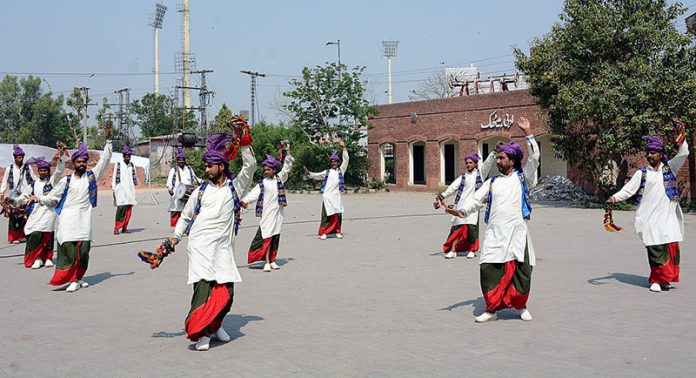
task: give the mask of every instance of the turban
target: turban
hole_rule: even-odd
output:
[[[652,136],[644,136],[643,138],[646,142],[645,146],[645,150],[646,152],[651,151],[664,152],[665,149],[664,144],[661,138],[660,137]]]
[[[176,154],[176,159],[186,159],[186,155],[182,147],[177,147]]]
[[[14,146],[13,144],[13,156],[25,156],[25,153],[20,146],[15,144]]]
[[[205,163],[214,164],[225,164],[225,174],[230,180],[234,177],[229,170],[229,160],[224,152],[227,147],[234,139],[234,137],[226,133],[214,133],[209,136],[206,143],[207,151],[203,154],[202,158]]]
[[[479,159],[479,155],[476,153],[468,153],[464,158],[464,160],[470,159],[471,160],[475,163],[478,163]]]
[[[281,166],[281,162],[277,159],[274,157],[270,155],[266,155],[266,159],[262,162],[262,166],[267,167],[274,168],[272,169],[277,169]]]
[[[133,153],[132,149],[130,147],[126,146],[124,146],[122,150],[122,154],[125,155],[132,155]]]
[[[71,161],[74,162],[78,159],[83,158],[87,160],[89,159],[89,157],[87,147],[83,142],[80,142],[78,148],[71,156]]]
[[[337,153],[334,151],[330,157],[330,161],[340,161],[340,159]]]
[[[498,152],[502,152],[506,154],[511,160],[515,160],[521,163],[524,153],[520,145],[511,140],[508,142],[498,147]]]
[[[37,156],[39,157],[34,157],[30,158],[27,162],[27,164],[36,164],[37,168],[42,169],[50,169],[51,165],[43,156]]]

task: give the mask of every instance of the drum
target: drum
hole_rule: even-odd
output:
[[[187,202],[191,194],[195,188],[195,186],[193,185],[188,185],[181,183],[179,183],[174,190],[174,194],[173,197],[178,200],[185,202]]]

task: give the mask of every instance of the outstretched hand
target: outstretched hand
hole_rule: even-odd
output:
[[[103,129],[104,129],[105,138],[108,142],[109,141],[113,139],[112,131],[112,128],[110,124],[108,122],[107,124],[105,124]]]
[[[305,165],[303,168],[305,174],[309,174],[309,171],[307,167]]]
[[[338,142],[340,146],[341,146],[343,150],[344,149],[346,148],[346,144],[344,140],[341,138],[337,140],[339,141]]]
[[[520,117],[518,121],[517,120],[517,125],[525,134],[526,135],[530,135],[531,133],[530,131],[531,127],[530,123],[528,119],[524,117]]]

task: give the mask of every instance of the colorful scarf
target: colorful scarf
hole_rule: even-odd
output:
[[[341,169],[337,169],[339,177],[339,188],[340,192],[345,192],[345,186],[344,177],[342,172]],[[329,175],[331,169],[327,169],[325,172],[325,177],[321,187],[322,194],[325,190],[325,187],[327,183]]]
[[[678,188],[677,184],[677,180],[670,167],[666,159],[663,159],[663,164],[662,168],[663,174],[663,182],[665,189],[665,193],[670,200],[673,201],[679,202],[680,197]],[[638,205],[641,203],[644,192],[646,180],[647,171],[647,167],[643,167],[641,170],[641,180],[640,187],[636,196],[636,200]]]
[[[117,163],[116,175],[115,179],[116,185],[119,185],[121,181],[121,162]],[[138,184],[136,173],[136,170],[132,162],[128,164],[132,169],[132,176],[133,184],[136,185]]]
[[[461,176],[461,181],[457,191],[457,193],[454,204],[458,204],[461,198],[462,193],[465,186],[465,174],[464,172]],[[476,177],[475,190],[477,190],[481,187],[483,183],[482,178],[478,169],[476,169],[477,175]]]
[[[264,181],[263,179],[259,182],[260,192],[259,197],[258,197],[255,210],[256,214],[256,217],[262,217],[264,202]],[[278,201],[279,205],[285,207],[287,206],[287,202],[284,185],[278,176],[276,176],[277,183],[278,197]]]
[[[177,179],[180,183],[182,181],[181,179],[178,165],[176,165],[172,168],[176,171],[174,175],[172,175],[171,185],[173,189],[176,185],[176,183]],[[191,167],[187,164],[184,166],[189,168],[189,175],[190,181],[193,185],[194,182],[193,177],[193,171]]]
[[[97,182],[96,177],[92,171],[88,169],[85,174],[88,180],[89,199],[92,207],[97,207]],[[55,209],[57,214],[61,214],[68,192],[72,174],[66,176],[66,185],[64,191],[60,200],[58,204]]]
[[[238,232],[239,227],[241,223],[241,202],[237,194],[233,184],[232,180],[228,180],[229,185],[231,192],[234,204],[234,210],[233,210],[235,219],[234,224],[234,235],[236,236]],[[208,185],[207,181],[201,184],[198,195],[196,203],[194,207],[194,212],[188,227],[186,231],[186,235],[189,235],[192,227],[197,217],[200,212],[202,204],[202,199],[204,192]]]
[[[31,175],[30,168],[28,164],[24,164],[23,166],[19,168],[20,174],[24,174],[28,184],[33,187],[34,181]],[[8,186],[11,191],[13,190],[15,186],[14,181],[14,177],[13,173],[15,164],[12,164],[9,168]]]
[[[44,186],[42,191],[44,196],[48,194],[53,188],[53,187],[50,181],[50,175],[45,181],[46,182]],[[29,216],[32,212],[35,207],[36,204],[37,203],[33,202],[27,206],[26,211],[27,216]],[[32,184],[32,195],[35,195],[35,188]],[[41,182],[44,182],[42,179]]]
[[[521,169],[515,169],[516,174],[517,174],[521,184],[522,188],[522,206],[521,211],[524,219],[529,220],[531,216],[532,209],[529,198],[529,193],[526,181],[525,175]],[[496,175],[491,178],[491,180],[488,195],[487,205],[485,217],[485,223],[488,224],[490,215],[492,200],[492,186],[496,178],[500,176]]]

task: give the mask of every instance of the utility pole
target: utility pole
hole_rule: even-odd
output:
[[[88,94],[89,88],[85,87],[79,87],[81,88],[77,88],[81,93],[83,96],[84,111],[83,114],[83,142],[86,146],[87,142],[87,110],[89,105],[97,105],[97,103],[89,103],[89,98]]]
[[[124,88],[114,92],[118,95],[118,111],[117,115],[118,123],[118,128],[119,134],[124,135],[124,129],[125,131],[125,138],[124,143],[128,144],[130,141],[130,88]]]
[[[257,110],[256,92],[257,94],[256,79],[258,77],[266,77],[266,74],[253,71],[243,70],[242,69],[241,73],[249,75],[251,78],[251,126],[255,125],[255,118],[256,114]]]
[[[182,88],[184,94],[188,90],[198,90],[199,92],[200,105],[198,107],[188,106],[178,107],[175,109],[184,111],[193,110],[198,110],[201,114],[200,132],[208,131],[207,118],[207,107],[209,106],[211,98],[214,96],[215,92],[207,90],[206,81],[206,74],[214,72],[211,70],[200,70],[198,71],[193,71],[190,73],[197,73],[201,74],[201,87],[188,86],[184,85],[176,86],[177,96],[178,98],[178,90]]]

